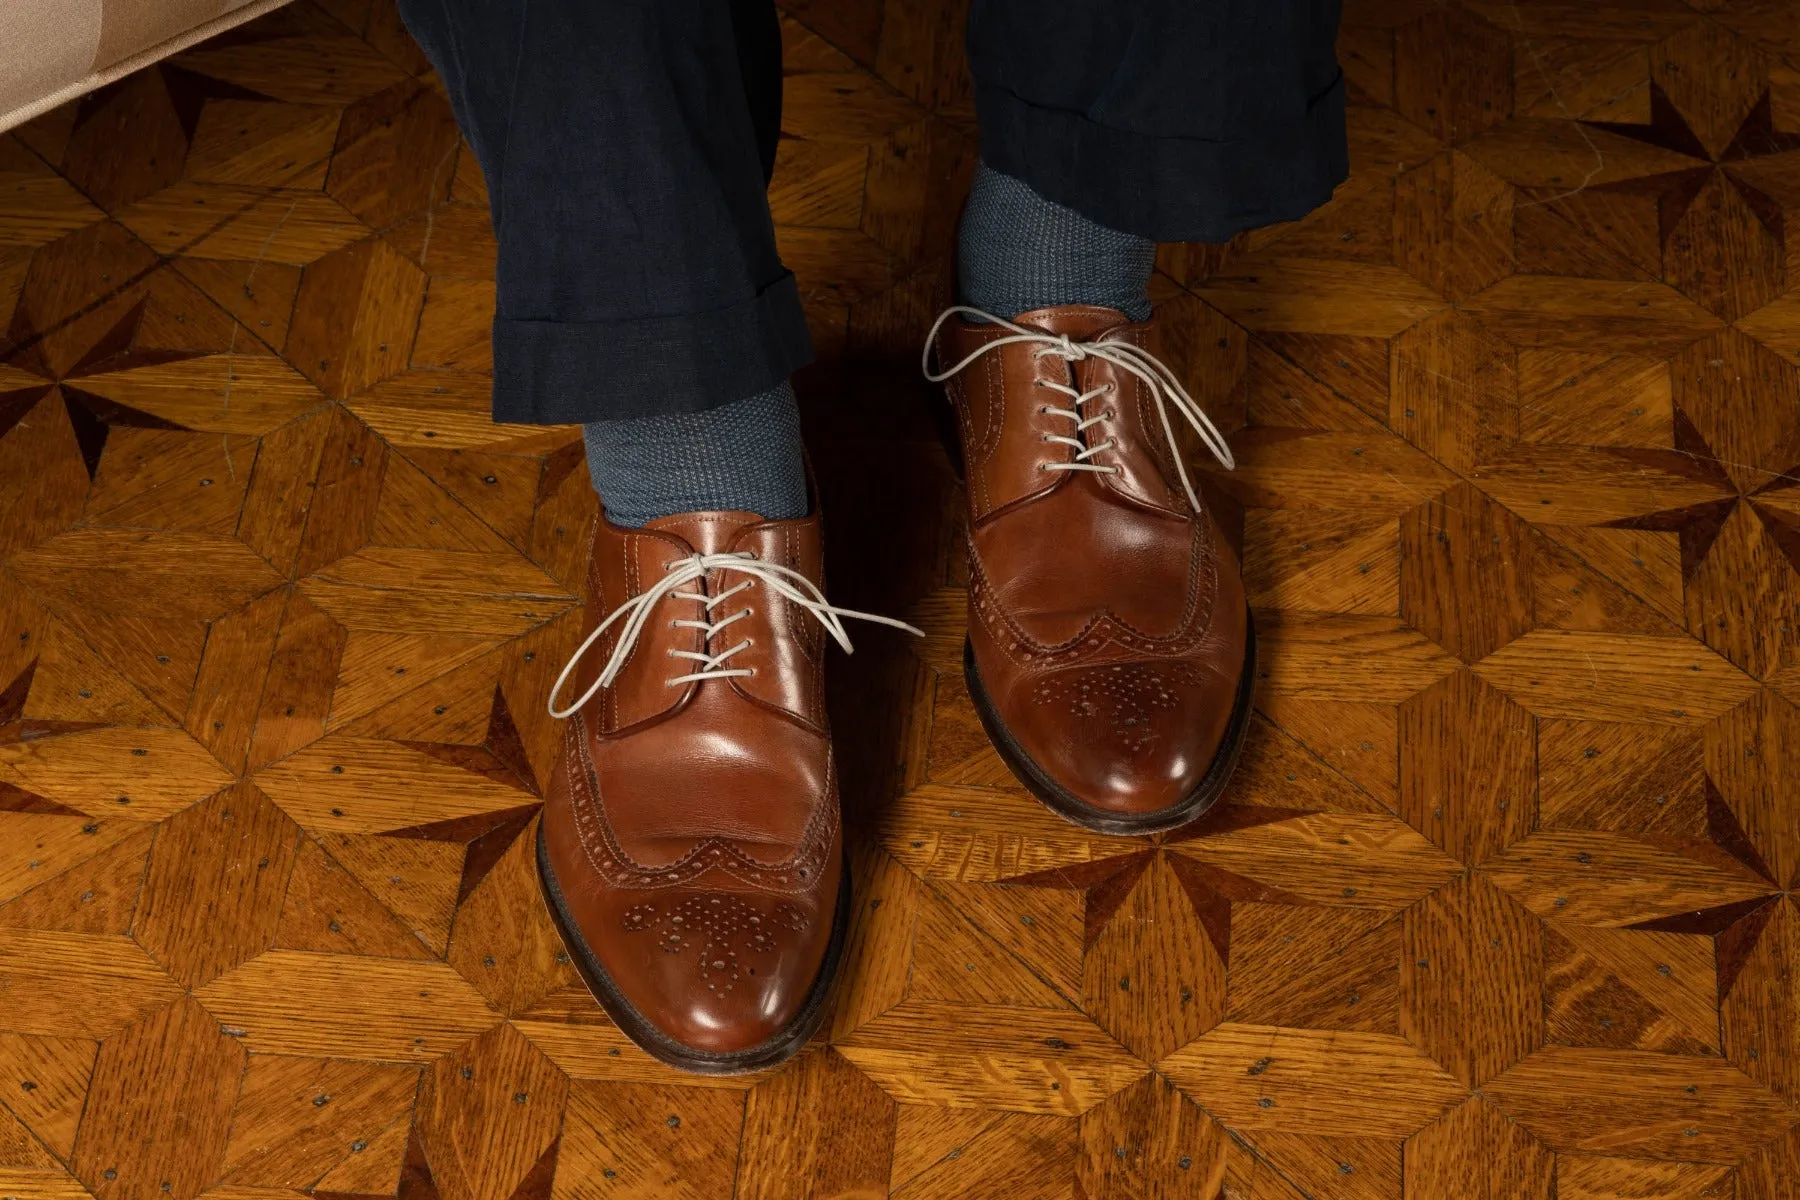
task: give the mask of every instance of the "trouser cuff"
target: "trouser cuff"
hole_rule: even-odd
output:
[[[699,313],[615,321],[563,322],[496,317],[493,326],[494,374],[493,415],[496,422],[556,424],[625,419],[703,411],[771,389],[812,360],[813,351],[794,277],[789,273],[754,298],[730,307]]]
[[[1142,134],[1102,125],[1078,112],[1035,106],[999,86],[976,86],[982,157],[988,166],[1024,181],[1037,193],[1109,228],[1159,241],[1223,242],[1242,230],[1298,219],[1325,202],[1348,173],[1344,80],[1341,73],[1329,88],[1308,102],[1306,112],[1286,128],[1260,130],[1254,139],[1219,141]]]

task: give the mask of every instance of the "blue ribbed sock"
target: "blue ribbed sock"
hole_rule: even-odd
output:
[[[1087,303],[1118,309],[1134,322],[1147,319],[1152,311],[1147,288],[1154,265],[1155,241],[1107,228],[1038,195],[1026,183],[980,164],[957,233],[959,288],[964,302],[1005,318],[1036,308]]]
[[[675,513],[712,510],[744,510],[772,520],[800,518],[809,512],[799,413],[793,388],[787,384],[701,413],[584,423],[583,428],[590,474],[610,522],[634,528]]]

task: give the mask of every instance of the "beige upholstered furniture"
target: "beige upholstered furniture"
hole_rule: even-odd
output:
[[[287,0],[0,0],[0,132],[139,68],[276,7]]]

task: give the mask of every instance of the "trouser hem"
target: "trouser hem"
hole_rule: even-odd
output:
[[[1330,87],[1310,101],[1304,114],[1285,128],[1260,129],[1253,139],[1218,141],[1144,134],[1100,124],[1080,113],[1034,105],[1002,87],[977,84],[976,101],[981,131],[981,155],[988,166],[1024,181],[1040,195],[1112,229],[1159,241],[1223,242],[1241,231],[1300,218],[1327,201],[1348,174],[1344,79],[1341,72]]]
[[[496,317],[493,326],[494,373],[493,416],[498,423],[557,424],[650,417],[703,411],[772,389],[813,359],[813,350],[794,278],[791,273],[744,303],[701,313],[610,321],[550,321]]]

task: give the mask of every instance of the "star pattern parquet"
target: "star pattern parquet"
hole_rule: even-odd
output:
[[[556,737],[544,693],[576,637],[589,491],[575,430],[493,426],[485,416],[494,252],[481,178],[435,81],[386,0],[302,0],[0,137],[0,1195],[58,1200],[586,1200],[607,1197],[1318,1200],[1793,1200],[1800,1192],[1800,222],[1800,25],[1771,0],[1350,0],[1339,51],[1349,81],[1352,175],[1325,209],[1223,246],[1164,247],[1157,282],[1172,357],[1231,436],[1241,465],[1206,482],[1241,555],[1264,649],[1250,747],[1228,802],[1191,828],[1153,840],[1086,835],[1030,802],[988,747],[963,686],[960,500],[915,353],[936,303],[975,144],[954,0],[785,4],[789,102],[771,202],[822,353],[800,380],[840,602],[909,614],[929,635],[911,646],[877,631],[831,668],[858,914],[830,1026],[794,1064],[763,1077],[701,1081],[661,1069],[605,1021],[570,968],[536,894],[529,837]]]

